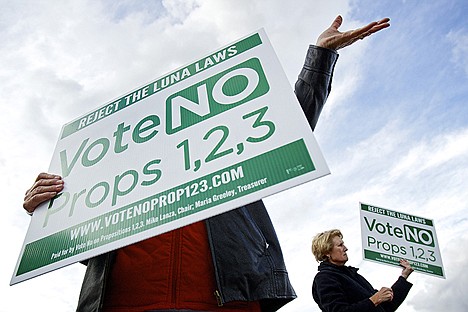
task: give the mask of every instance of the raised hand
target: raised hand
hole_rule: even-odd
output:
[[[363,27],[354,30],[350,30],[345,32],[341,32],[337,29],[342,25],[343,19],[341,16],[337,16],[330,27],[327,29],[318,37],[316,45],[322,47],[334,50],[338,50],[350,45],[360,39],[363,39],[368,36],[390,26],[389,22],[390,20],[389,18],[385,18],[379,21],[370,23]]]

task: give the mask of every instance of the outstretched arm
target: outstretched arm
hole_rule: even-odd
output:
[[[405,259],[401,259],[399,263],[403,268],[401,275],[396,282],[392,285],[393,297],[391,301],[383,302],[382,305],[386,311],[395,311],[403,302],[406,298],[412,286],[410,282],[407,281],[408,276],[414,271],[409,262]]]
[[[341,16],[337,16],[329,28],[328,28],[318,37],[316,46],[311,45],[307,53],[305,62],[295,85],[295,93],[307,118],[313,131],[331,89],[331,85],[334,67],[338,57],[336,51],[347,46],[352,44],[356,41],[390,26],[388,17],[376,22],[372,22],[365,26],[358,29],[348,31],[343,33],[338,30],[341,25],[343,20]]]

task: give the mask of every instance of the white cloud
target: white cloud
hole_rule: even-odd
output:
[[[409,172],[409,174],[417,176],[422,172],[428,170],[435,169],[449,162],[456,162],[458,158],[465,156],[468,152],[468,145],[465,143],[468,142],[468,129],[462,129],[462,130],[452,133],[443,134],[425,141],[419,142],[419,144],[411,148],[408,153],[399,159],[397,164],[390,173],[391,178],[397,178],[405,172]]]
[[[468,75],[468,29],[462,29],[457,31],[450,31],[447,35],[448,40],[452,45],[452,62],[458,67],[464,70],[465,74]]]

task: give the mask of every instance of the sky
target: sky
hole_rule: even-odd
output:
[[[353,29],[384,17],[391,18],[391,27],[340,51],[333,78],[332,91],[315,130],[315,136],[332,174],[263,199],[281,242],[290,278],[299,297],[280,311],[320,311],[311,296],[311,284],[318,265],[310,251],[311,238],[317,233],[333,228],[341,228],[348,251],[348,265],[356,266],[376,289],[393,284],[401,269],[362,260],[358,202],[366,203],[434,220],[445,272],[445,279],[415,272],[408,278],[414,285],[400,310],[412,312],[447,311],[468,311],[468,297],[463,293],[468,281],[467,263],[468,227],[468,105],[468,27],[466,22],[467,2],[463,0],[416,1],[412,0],[330,0],[254,1],[247,0],[99,1],[64,1],[0,0],[0,58],[1,130],[0,169],[4,216],[0,220],[3,261],[0,270],[0,312],[42,310],[54,312],[74,311],[85,268],[80,264],[74,264],[13,286],[9,284],[30,220],[22,208],[23,196],[39,172],[47,171],[57,138],[63,124],[118,96],[259,29],[265,29],[292,87],[302,66],[307,48],[339,13],[343,16],[342,31]]]

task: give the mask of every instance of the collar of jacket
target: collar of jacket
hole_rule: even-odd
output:
[[[359,268],[354,267],[350,266],[344,266],[346,265],[340,266],[336,265],[328,261],[324,261],[322,262],[321,262],[318,268],[318,271],[331,271],[340,272],[352,275],[356,275],[359,269]]]

